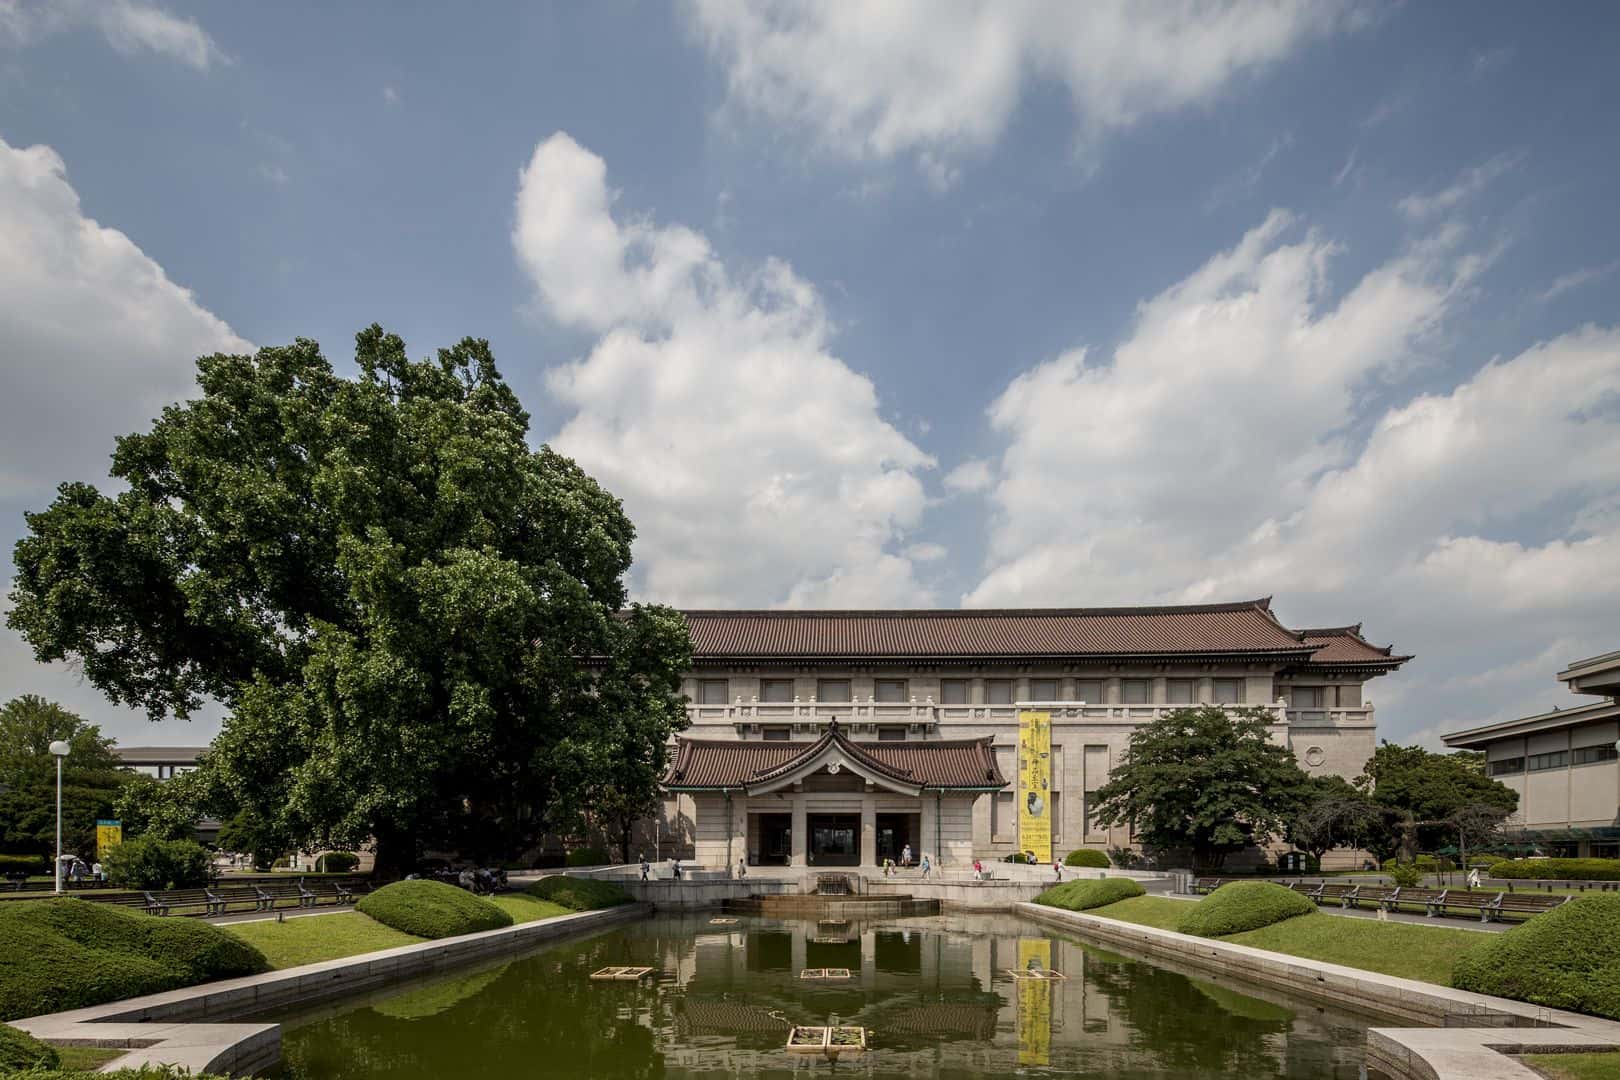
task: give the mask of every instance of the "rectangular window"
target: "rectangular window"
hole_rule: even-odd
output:
[[[763,729],[762,738],[765,741],[790,741],[790,729],[786,727],[767,727]]]
[[[1184,705],[1196,703],[1197,680],[1185,679],[1173,679],[1167,681],[1167,701],[1172,704],[1180,704]]]
[[[727,703],[728,682],[723,679],[715,680],[706,679],[698,681],[698,703],[704,705],[723,705]]]
[[[1569,751],[1558,751],[1548,753],[1529,755],[1527,765],[1528,771],[1542,771],[1566,767],[1569,761]]]
[[[831,703],[846,703],[850,701],[850,681],[846,679],[820,679],[817,684],[817,697],[819,701]]]
[[[1489,771],[1491,776],[1518,774],[1524,772],[1525,760],[1523,756],[1490,761]]]
[[[881,703],[902,703],[908,701],[908,684],[906,679],[878,679],[875,683],[875,700]]]
[[[1324,697],[1324,688],[1319,686],[1294,686],[1291,691],[1291,704],[1294,709],[1314,709],[1323,707]]]
[[[760,701],[768,703],[791,703],[794,699],[794,685],[792,679],[762,679],[760,686]]]
[[[1573,753],[1573,763],[1578,765],[1603,762],[1616,760],[1620,754],[1613,745],[1600,745],[1576,749]]]
[[[1051,837],[1054,842],[1061,840],[1062,832],[1061,793],[1053,790],[1049,795],[1049,806]],[[1055,857],[1059,857],[1057,852],[1053,852]]]
[[[878,729],[878,737],[880,741],[904,741],[906,734],[906,728],[898,726],[880,726]]]
[[[1004,791],[997,793],[992,806],[992,834],[994,838],[1012,839],[1016,832],[1016,819],[1013,793]]]
[[[1030,685],[1030,700],[1041,702],[1059,701],[1058,681],[1054,679],[1032,679]]]
[[[1104,699],[1103,683],[1099,681],[1084,680],[1076,682],[1075,689],[1076,700],[1092,704],[1102,703]]]
[[[964,705],[968,703],[969,693],[969,681],[961,679],[946,679],[941,682],[941,704]]]
[[[1151,693],[1152,685],[1149,680],[1123,680],[1121,684],[1122,701],[1127,704],[1146,704],[1151,702]]]
[[[1214,703],[1222,704],[1243,704],[1245,697],[1245,679],[1218,678],[1213,680],[1212,686]]]
[[[1001,679],[987,679],[985,683],[986,700],[987,704],[1011,704],[1013,700],[1013,684],[1011,680]]]

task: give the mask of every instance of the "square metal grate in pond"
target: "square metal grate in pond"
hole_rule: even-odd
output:
[[[724,925],[735,925],[740,921],[736,918],[732,917],[716,917],[709,920],[709,925],[721,926]]]
[[[800,976],[801,980],[847,980],[853,977],[849,968],[808,968],[802,970]]]
[[[851,1026],[827,1027],[805,1027],[795,1026],[790,1031],[786,1046],[788,1052],[836,1054],[846,1052],[862,1052],[867,1049],[867,1028]]]
[[[591,973],[590,979],[600,981],[637,981],[652,971],[652,967],[628,966],[608,966]]]

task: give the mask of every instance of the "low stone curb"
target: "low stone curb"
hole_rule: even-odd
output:
[[[1540,1080],[1540,1074],[1505,1054],[1620,1049],[1620,1024],[1612,1021],[1362,970],[1025,902],[1016,906],[1017,913],[1038,923],[1070,930],[1084,937],[1146,955],[1249,980],[1337,1004],[1434,1025],[1421,1028],[1372,1028],[1367,1035],[1368,1064],[1399,1080]]]
[[[200,1072],[252,1074],[272,1067],[280,1061],[280,1025],[210,1021],[244,1017],[348,995],[406,978],[450,969],[478,959],[510,954],[539,942],[643,918],[652,912],[649,904],[633,903],[606,909],[559,916],[473,934],[408,945],[263,974],[213,982],[136,998],[10,1022],[48,1044],[128,1047],[131,1051],[103,1067],[104,1071],[146,1065],[174,1065]]]

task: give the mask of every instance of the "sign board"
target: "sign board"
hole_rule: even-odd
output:
[[[1019,830],[1018,840],[1021,851],[1033,852],[1037,862],[1046,863],[1052,862],[1051,793],[1051,759],[1050,714],[1044,711],[1020,711],[1019,718],[1018,786],[1017,794]]]
[[[97,819],[96,824],[96,857],[98,861],[103,860],[108,851],[122,842],[121,820]]]

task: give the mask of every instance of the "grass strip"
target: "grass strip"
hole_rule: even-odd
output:
[[[298,917],[282,922],[271,920],[227,924],[220,927],[258,949],[276,970],[345,957],[420,942],[424,939],[390,928],[363,914],[351,910],[323,915]]]
[[[1553,1080],[1617,1080],[1620,1076],[1620,1053],[1610,1052],[1591,1052],[1524,1055],[1521,1060]]]

